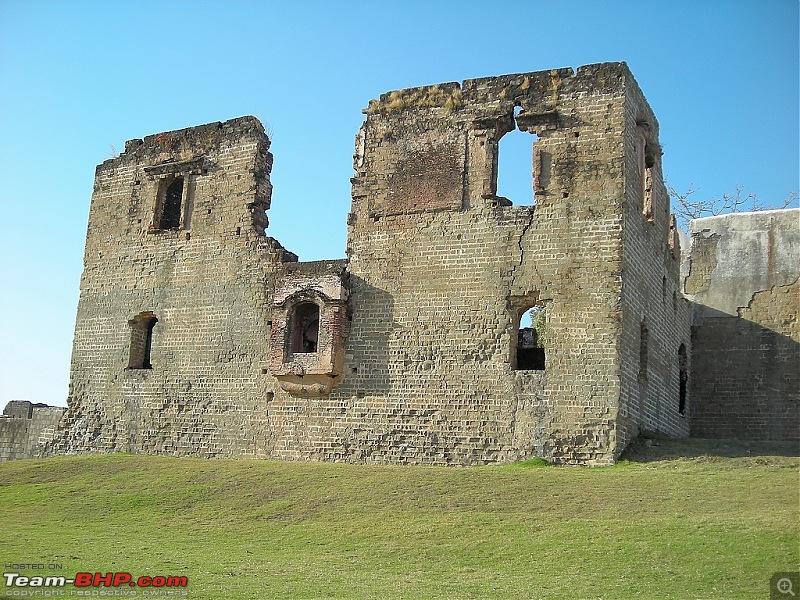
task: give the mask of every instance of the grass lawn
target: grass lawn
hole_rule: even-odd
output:
[[[570,599],[769,598],[769,580],[774,571],[796,571],[800,565],[799,459],[784,447],[716,442],[660,440],[653,447],[633,446],[626,460],[607,468],[548,467],[533,463],[506,466],[433,468],[173,458],[125,455],[66,457],[0,463],[0,557],[5,565],[19,563],[61,564],[62,570],[46,568],[37,574],[74,576],[75,572],[129,572],[134,575],[188,576],[187,597],[201,599],[320,598],[558,598]]]

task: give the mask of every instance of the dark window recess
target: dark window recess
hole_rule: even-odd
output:
[[[679,363],[679,414],[684,416],[686,409],[687,392],[688,382],[688,364],[686,348],[684,344],[681,344],[678,351]]]
[[[290,353],[313,353],[317,351],[319,332],[319,306],[312,302],[304,302],[297,305],[294,309],[290,327],[291,338]]]
[[[184,177],[175,177],[174,179],[166,180],[162,183],[164,187],[161,205],[161,212],[157,227],[159,229],[176,229],[180,226],[181,218],[181,209],[183,197]]]
[[[517,330],[515,352],[515,370],[546,370],[546,355],[545,350],[547,330],[546,326],[547,316],[545,307],[538,304],[521,311],[520,322]]]
[[[138,315],[128,322],[131,329],[131,335],[129,361],[128,369],[152,369],[151,359],[152,333],[154,327],[158,320],[152,312],[145,312]]]
[[[517,370],[545,370],[545,349],[538,346],[526,347],[526,339],[532,334],[535,341],[536,336],[536,329],[525,328],[519,330],[518,334],[517,357]]]
[[[639,377],[642,381],[647,379],[648,363],[648,342],[649,332],[646,324],[642,321],[640,328],[640,354],[639,373]]]

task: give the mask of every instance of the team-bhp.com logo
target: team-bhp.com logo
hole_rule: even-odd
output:
[[[94,573],[82,572],[77,573],[73,578],[67,578],[63,576],[25,576],[15,572],[2,573],[7,588],[55,588],[71,585],[80,588],[88,588],[109,587],[116,588],[124,586],[147,588],[185,588],[188,584],[188,578],[184,576],[142,576],[135,578],[129,573],[125,572]]]

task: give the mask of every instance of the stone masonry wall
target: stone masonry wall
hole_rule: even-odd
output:
[[[677,436],[688,436],[691,411],[690,399],[685,386],[681,397],[681,368],[686,374],[690,369],[690,309],[680,290],[680,250],[675,222],[670,212],[670,201],[662,176],[662,152],[658,139],[659,125],[636,82],[630,79],[626,86],[625,125],[625,181],[622,273],[621,374],[621,406],[619,428],[619,443],[622,448],[642,430]]]
[[[370,103],[357,139],[346,260],[303,263],[265,234],[271,194],[269,141],[252,116],[128,141],[124,153],[98,166],[91,208],[73,350],[69,409],[51,452],[125,451],[213,457],[231,456],[382,463],[465,464],[504,462],[539,456],[558,463],[609,464],[640,428],[685,434],[687,421],[676,414],[678,347],[687,342],[687,307],[675,297],[677,274],[657,154],[657,124],[625,64],[608,64],[478,79],[391,92]],[[536,204],[519,207],[497,194],[498,147],[503,135],[516,128],[537,136],[531,158]],[[517,351],[521,316],[534,306],[542,316],[536,351],[544,354],[544,370],[527,363]],[[650,331],[643,377],[640,329],[643,321]]]
[[[728,215],[698,219],[691,223],[692,246],[684,286],[687,295],[693,302],[692,344],[696,376],[692,378],[692,436],[773,440],[800,440],[800,322],[798,316],[800,287],[800,209]]]
[[[65,410],[63,407],[53,407],[42,404],[33,404],[27,401],[10,401],[6,406],[0,419],[0,461],[13,460],[27,458],[36,458],[44,455],[46,446],[55,436],[59,422]]]
[[[271,191],[268,176],[272,163],[268,140],[256,118],[247,117],[129,141],[123,154],[98,166],[90,213],[72,358],[69,409],[63,433],[53,446],[53,452],[120,451],[207,456],[264,456],[264,400],[272,387],[267,373],[271,287],[272,275],[297,258],[264,234]],[[183,191],[180,206],[168,209],[175,217],[165,224],[162,220],[165,187],[182,177]],[[136,329],[137,320],[152,323],[148,365],[137,364],[133,354],[145,355],[141,329]]]
[[[348,242],[353,320],[350,341],[351,373],[336,394],[355,393],[352,412],[379,416],[369,429],[357,416],[343,433],[373,461],[474,462],[507,461],[537,455],[558,462],[605,463],[615,459],[634,429],[628,423],[624,439],[617,436],[623,361],[638,362],[638,343],[621,340],[622,233],[626,188],[626,129],[636,124],[626,122],[626,87],[635,84],[625,65],[613,64],[474,80],[389,93],[370,104],[358,141]],[[533,158],[536,205],[516,207],[496,195],[497,148],[501,136],[515,126],[538,135]],[[514,350],[521,312],[534,305],[544,306],[547,314],[546,370],[515,370]],[[630,421],[672,433],[686,431],[659,412],[634,411]],[[642,264],[640,280],[660,289],[663,273],[670,275],[670,290],[677,289],[677,269],[652,273]],[[422,180],[437,173],[436,202],[407,170],[423,170]],[[662,335],[676,351],[680,318],[688,339],[684,309]],[[665,260],[661,240],[642,249],[641,253],[655,252],[658,264]],[[636,344],[635,359],[620,344]],[[629,265],[642,258],[632,254]]]

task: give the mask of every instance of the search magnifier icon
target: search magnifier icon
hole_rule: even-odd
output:
[[[793,585],[791,579],[787,578],[782,578],[777,581],[776,586],[777,590],[782,594],[788,594],[795,598],[795,594],[793,591]]]

